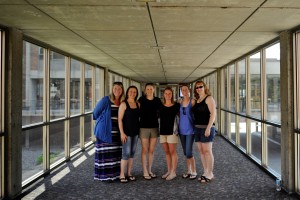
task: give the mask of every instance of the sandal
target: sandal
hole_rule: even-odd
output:
[[[157,178],[157,175],[153,173],[149,173],[150,177],[153,178]]]
[[[201,183],[206,183],[204,184],[209,183],[214,179],[212,178],[210,179],[204,176],[201,176],[200,184]]]
[[[192,175],[189,173],[184,173],[181,175],[183,176],[181,177],[185,179],[190,177]]]
[[[124,177],[125,178],[120,178],[120,182],[123,183],[128,183],[128,179]]]
[[[189,179],[192,180],[196,179],[197,177],[197,173],[192,173],[191,175],[190,173]]]
[[[144,174],[143,178],[146,180],[151,180],[152,178],[152,177],[148,175],[149,176],[145,176]]]
[[[206,177],[202,175],[199,179],[198,177],[198,181],[201,182],[203,181],[201,180],[205,180]]]
[[[162,177],[160,178],[165,179],[169,176],[169,173],[165,173],[167,174],[162,175]]]
[[[131,181],[135,181],[136,179],[136,177],[131,175],[127,177],[129,178],[128,179]]]

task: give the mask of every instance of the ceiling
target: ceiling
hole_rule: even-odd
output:
[[[123,75],[137,81],[144,82],[167,83],[185,83],[194,81],[210,73],[254,49],[279,36],[279,32],[299,26],[300,22],[300,0],[294,0],[162,0],[156,0],[156,2],[138,2],[138,0],[0,0],[0,25],[17,28],[23,31],[24,35],[50,45],[65,52]]]

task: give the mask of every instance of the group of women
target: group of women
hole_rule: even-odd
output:
[[[191,98],[189,88],[185,85],[181,86],[182,98],[175,102],[172,88],[166,87],[163,93],[163,101],[154,96],[154,85],[150,83],[146,84],[144,94],[138,100],[138,89],[134,86],[130,86],[127,90],[125,96],[122,82],[114,82],[111,94],[101,99],[97,104],[93,113],[93,119],[96,121],[94,133],[96,138],[95,151],[95,170],[94,179],[106,182],[111,182],[118,179],[121,183],[126,183],[130,181],[135,181],[136,177],[131,174],[138,138],[140,138],[142,148],[141,155],[143,178],[150,181],[158,176],[152,171],[152,166],[155,147],[159,137],[165,153],[167,166],[167,172],[160,176],[164,179],[171,180],[176,177],[176,171],[178,160],[176,149],[179,137],[180,138],[183,150],[186,160],[187,171],[182,174],[182,178],[196,179],[197,175],[195,161],[193,154],[193,144],[196,143],[199,151],[204,173],[197,179],[202,183],[209,183],[214,177],[213,171],[214,159],[212,151],[212,143],[215,136],[215,131],[214,122],[216,113],[215,108],[215,102],[206,84],[202,81],[196,81],[194,89],[195,98]]]

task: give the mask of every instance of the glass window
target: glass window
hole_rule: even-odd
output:
[[[22,107],[22,125],[27,125],[35,123],[42,122],[43,120],[43,96],[44,68],[44,56],[39,53],[43,52],[40,47],[30,43],[24,41],[23,46],[23,85],[22,92],[23,90],[22,99],[23,100]]]
[[[101,98],[100,92],[101,88],[100,86],[101,82],[99,81],[101,81],[100,74],[100,69],[96,67],[95,72],[95,102],[98,102]]]
[[[223,69],[223,86],[221,90],[224,101],[222,101],[223,103],[222,107],[225,109],[228,109],[228,89],[227,91],[228,87],[227,81],[228,79],[227,80],[228,76],[228,67],[227,67]]]
[[[65,152],[64,148],[65,138],[64,126],[65,122],[63,121],[59,122],[57,122],[53,124],[50,125],[49,130],[50,149],[50,165],[61,159],[65,157]]]
[[[267,125],[267,136],[268,154],[268,166],[278,173],[279,174],[281,174],[281,128],[275,127],[276,126]]]
[[[85,66],[85,90],[84,88],[85,94],[84,98],[85,104],[85,112],[87,112],[92,111],[93,107],[92,109],[92,66],[87,64]]]
[[[245,114],[246,112],[246,72],[245,59],[244,59],[238,62],[238,71],[239,89],[239,95],[239,112]]]
[[[246,118],[237,116],[239,123],[239,131],[240,141],[240,145],[245,151],[247,148],[247,136],[246,132],[247,134]]]
[[[22,181],[24,181],[34,175],[42,171],[43,169],[43,161],[44,157],[43,152],[43,127],[40,127],[25,131],[22,132]]]
[[[91,141],[92,141],[92,133],[93,135],[92,126],[92,115],[88,115],[84,117],[84,138],[85,144]]]
[[[280,95],[280,48],[279,43],[276,44],[266,49],[266,78],[267,100],[267,120],[269,120],[277,123],[281,123],[281,115],[280,111],[281,107],[280,100],[281,102]]]
[[[261,119],[261,74],[260,57],[260,53],[253,54],[255,55],[250,56],[249,66],[250,78],[251,85],[250,90],[251,88],[250,105],[250,111],[249,115],[250,115],[259,119]]]
[[[80,114],[80,96],[81,92],[80,90],[81,72],[81,64],[79,61],[72,59],[71,60],[70,81],[70,114],[73,115]]]
[[[231,65],[229,68],[229,72],[230,88],[229,94],[230,98],[230,110],[235,111],[235,65]]]
[[[63,118],[65,115],[65,56],[62,55],[55,52],[51,52],[50,65],[50,86],[49,84],[50,90],[50,119],[53,120],[51,119]]]
[[[72,118],[70,121],[70,152],[72,152],[78,149],[79,147],[80,149],[80,117],[75,117],[77,118]]]
[[[251,138],[251,154],[259,160],[261,164],[262,152],[262,136],[261,127],[261,123],[253,120],[250,120],[250,124]]]
[[[236,143],[236,115],[232,114],[228,114],[230,115],[230,138],[232,141],[232,142]]]

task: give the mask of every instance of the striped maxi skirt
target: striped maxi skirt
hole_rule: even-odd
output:
[[[117,131],[112,131],[112,143],[105,143],[100,140],[97,139],[95,146],[95,169],[94,180],[99,180],[105,182],[110,182],[119,179],[120,173],[120,167],[122,152],[122,145],[120,139],[120,133]]]

